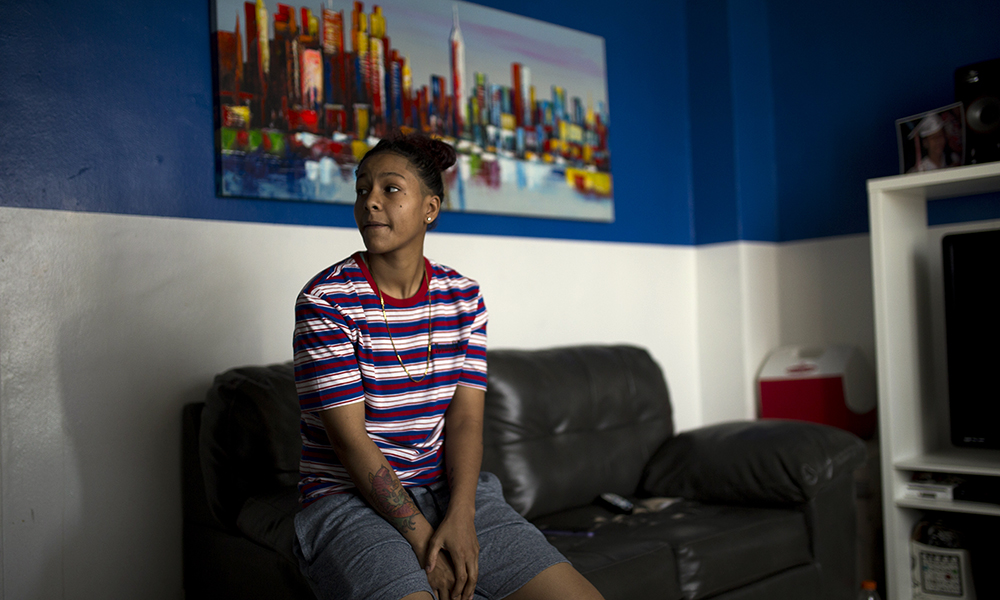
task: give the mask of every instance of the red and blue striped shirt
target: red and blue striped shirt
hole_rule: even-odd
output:
[[[294,345],[295,380],[302,414],[301,425],[302,448],[299,489],[306,505],[325,495],[354,488],[353,482],[331,447],[319,411],[364,401],[367,433],[384,454],[404,486],[425,485],[439,480],[443,474],[444,415],[458,385],[486,390],[486,344],[487,312],[477,283],[444,266],[425,259],[426,277],[414,297],[400,300],[383,294],[388,330],[374,282],[359,253],[320,272],[306,286],[297,299]],[[420,379],[426,369],[429,335],[432,355],[426,377],[414,383],[400,364],[400,358],[413,378]]]

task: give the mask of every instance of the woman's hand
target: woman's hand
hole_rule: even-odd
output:
[[[454,580],[449,594],[439,594],[439,599],[464,600],[471,600],[478,580],[478,562],[479,546],[474,524],[474,509],[470,511],[450,511],[432,536],[428,545],[426,562],[429,580],[443,562],[447,564],[450,556],[450,565],[454,570],[453,576]],[[445,550],[448,556],[441,556],[441,550]],[[431,579],[431,585],[436,589],[435,583]]]
[[[450,600],[471,600],[478,580],[478,567],[479,545],[475,528],[476,494],[482,458],[482,435],[485,395],[482,390],[458,385],[445,415],[445,460],[451,496],[445,517],[430,539],[426,555],[428,567],[434,567],[441,551],[445,549],[455,570],[455,581]]]
[[[433,568],[427,568],[427,574],[428,580],[432,589],[439,600],[444,600],[450,597],[451,592],[454,587],[456,578],[452,564],[446,555],[439,555]]]

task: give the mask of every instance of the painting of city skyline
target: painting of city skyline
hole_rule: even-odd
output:
[[[213,56],[216,69],[216,133],[218,188],[221,196],[354,204],[354,171],[365,152],[391,130],[422,131],[455,146],[459,162],[445,174],[447,189],[444,209],[452,211],[610,222],[615,218],[608,138],[610,127],[603,37],[464,2],[441,0],[384,0],[375,5],[339,0],[293,5],[261,0],[214,0]]]

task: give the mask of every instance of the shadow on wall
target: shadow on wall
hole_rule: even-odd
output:
[[[782,244],[779,253],[778,277],[780,333],[784,344],[822,345],[836,343],[844,343],[859,347],[871,365],[875,365],[874,317],[870,241],[868,234],[847,236]]]
[[[254,350],[254,332],[239,334],[239,324],[260,321],[260,302],[253,293],[240,293],[229,303],[220,302],[240,288],[233,282],[250,267],[236,249],[218,252],[218,240],[196,235],[205,224],[184,226],[178,221],[135,221],[90,217],[71,234],[79,243],[75,253],[64,258],[77,281],[67,281],[56,350],[63,411],[64,479],[53,486],[54,492],[64,494],[63,547],[50,555],[44,574],[62,573],[64,588],[81,597],[131,597],[135,590],[147,590],[146,598],[178,598],[181,594],[181,532],[180,415],[183,404],[202,399],[216,367]]]

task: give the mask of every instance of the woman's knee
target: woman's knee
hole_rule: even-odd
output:
[[[603,596],[594,586],[568,563],[558,563],[541,572],[520,589],[508,596],[508,600],[559,600],[572,597],[576,600],[603,600]]]

